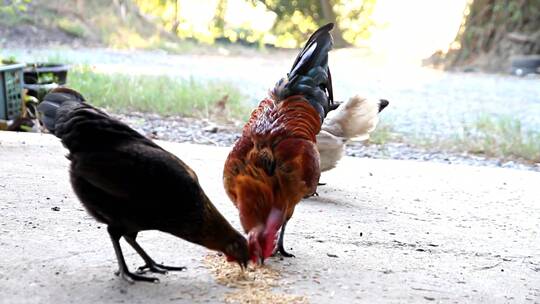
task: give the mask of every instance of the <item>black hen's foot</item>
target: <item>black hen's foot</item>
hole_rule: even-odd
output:
[[[120,276],[125,280],[130,283],[132,284],[136,281],[150,282],[155,283],[159,283],[159,279],[154,277],[148,277],[141,275],[129,272],[130,271],[118,271],[114,273],[116,274],[114,275]]]
[[[160,264],[154,263],[147,263],[147,264],[138,268],[137,273],[142,273],[151,272],[156,273],[165,274],[169,271],[183,271],[187,269],[186,267],[180,267],[168,266]]]

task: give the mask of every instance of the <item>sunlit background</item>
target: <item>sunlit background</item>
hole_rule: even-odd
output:
[[[540,87],[537,77],[540,52],[540,0],[253,0],[0,0],[0,55],[6,62],[70,64],[68,85],[79,90],[97,105],[119,113],[141,112],[167,116],[173,115],[231,122],[239,126],[275,82],[287,73],[294,58],[312,32],[327,22],[334,22],[334,48],[329,57],[336,99],[342,101],[355,94],[391,100],[391,104],[384,112],[382,122],[366,145],[373,152],[347,152],[356,155],[396,158],[449,159],[446,152],[460,159],[480,157],[499,165],[511,162],[540,163]],[[159,138],[171,139],[175,129],[167,127],[167,132],[156,131]],[[214,106],[221,103],[227,102],[227,111],[217,111]]]
[[[337,9],[340,26],[346,29],[343,37],[353,46],[370,48],[378,55],[393,61],[418,61],[429,56],[438,50],[446,50],[456,37],[467,4],[467,0],[414,0],[408,1],[380,0],[378,1],[338,1]],[[176,13],[178,22],[177,30],[180,37],[190,37],[210,44],[220,34],[234,42],[239,39],[282,47],[298,47],[301,41],[294,35],[273,30],[274,25],[279,22],[283,23],[274,11],[268,9],[263,3],[258,1],[232,0],[223,1],[219,0],[181,1],[160,6],[156,1],[137,0],[142,10],[149,14],[160,15],[166,27],[173,27]],[[283,19],[295,24],[305,34],[316,27],[312,19],[297,11],[290,13],[292,17]],[[215,23],[216,12],[213,8],[219,9],[222,4],[225,12],[217,12],[223,16],[223,33],[215,33],[220,30],[208,25]],[[362,9],[361,13],[352,14],[349,12]]]
[[[373,17],[376,23],[388,25],[375,30],[368,43],[373,49],[374,53],[385,54],[389,60],[397,61],[406,58],[417,61],[429,56],[438,50],[446,51],[455,38],[460,26],[467,0],[413,0],[407,1],[385,0],[378,0]]]

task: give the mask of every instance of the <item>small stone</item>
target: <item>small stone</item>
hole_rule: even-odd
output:
[[[202,129],[206,132],[211,133],[217,133],[219,129],[216,125],[210,125]]]

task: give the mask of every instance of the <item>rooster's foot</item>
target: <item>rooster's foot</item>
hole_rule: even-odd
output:
[[[305,197],[304,195],[304,199],[307,199],[313,197],[318,197],[319,195],[317,191],[314,192],[314,193],[306,195]]]
[[[296,256],[292,254],[287,252],[285,249],[286,248],[281,247],[275,252],[278,253],[283,257],[289,258],[294,257]]]
[[[295,255],[289,253],[285,250],[284,243],[284,237],[286,226],[288,222],[289,221],[285,221],[281,229],[279,237],[277,244],[276,252],[274,254],[277,252],[279,252],[280,253],[282,257],[288,257],[286,258],[295,257]]]

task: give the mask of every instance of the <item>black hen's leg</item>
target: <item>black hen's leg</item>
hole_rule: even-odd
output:
[[[145,265],[138,268],[138,273],[144,273],[148,271],[158,273],[164,274],[168,271],[181,271],[186,270],[186,267],[177,267],[162,265],[155,262],[143,249],[136,241],[137,233],[124,236],[126,240],[134,249],[141,257],[145,261]]]
[[[135,281],[160,282],[157,278],[143,276],[129,272],[127,265],[123,256],[122,250],[119,243],[120,237],[123,235],[113,228],[112,229],[109,225],[108,230],[115,252],[118,263],[119,269],[116,273],[116,275],[120,275],[122,278],[131,283]]]
[[[284,257],[295,257],[294,255],[289,253],[285,250],[283,242],[284,242],[284,237],[287,221],[285,221],[285,222],[281,228],[279,239],[278,238],[277,251]]]

